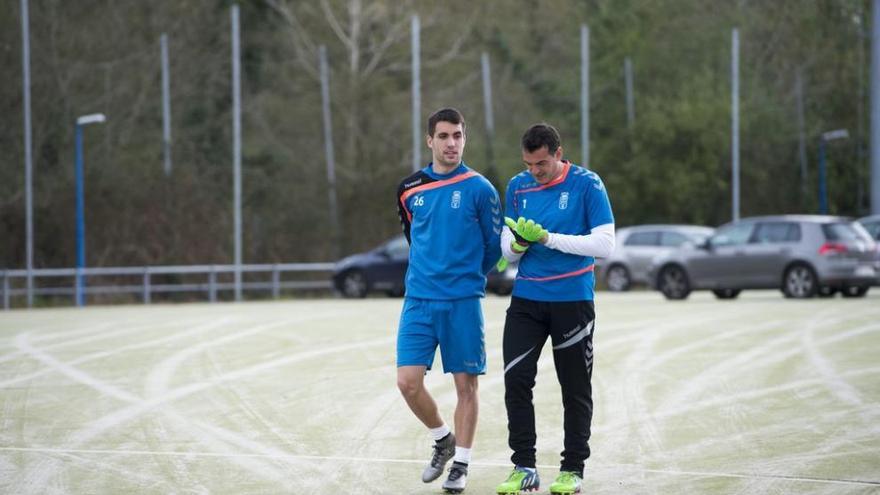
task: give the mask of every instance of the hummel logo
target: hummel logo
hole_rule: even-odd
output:
[[[408,188],[412,186],[417,185],[421,183],[423,179],[421,178],[418,179],[412,182],[404,184],[404,188]]]
[[[578,326],[569,332],[563,334],[563,338],[568,338],[576,333],[582,329],[580,328],[582,327]]]

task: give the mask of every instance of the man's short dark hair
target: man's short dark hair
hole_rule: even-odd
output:
[[[438,122],[448,122],[452,124],[461,124],[463,132],[465,128],[465,120],[461,113],[456,108],[443,108],[433,113],[428,119],[428,135],[432,137],[434,136],[435,129]]]
[[[531,126],[524,134],[521,141],[523,150],[532,153],[546,146],[549,153],[553,154],[558,150],[561,145],[561,140],[558,131],[551,125],[544,123],[540,123]]]

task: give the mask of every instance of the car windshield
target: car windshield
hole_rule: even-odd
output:
[[[699,244],[703,242],[708,238],[709,238],[712,233],[710,232],[688,232],[687,235],[690,241],[695,244]]]
[[[712,237],[710,241],[712,245],[718,247],[722,246],[739,245],[747,243],[753,228],[753,224],[749,223],[741,223],[726,226],[719,229],[717,233]]]
[[[872,222],[866,222],[862,225],[871,237],[875,239],[880,240],[880,220]]]
[[[870,240],[870,235],[859,225],[855,223],[839,222],[835,223],[828,223],[821,226],[827,240],[831,241],[848,242],[865,241]]]

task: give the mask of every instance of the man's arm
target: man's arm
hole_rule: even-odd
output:
[[[484,254],[482,262],[482,269],[484,275],[489,273],[495,265],[501,255],[500,238],[503,228],[501,209],[501,202],[497,193],[492,185],[487,185],[487,190],[482,196],[478,206],[479,221],[482,232],[484,249]]]
[[[510,263],[517,262],[522,257],[526,250],[520,251],[514,251],[512,245],[515,241],[515,237],[509,228],[504,228],[501,235],[501,249],[503,257]]]
[[[586,235],[568,235],[564,234],[550,233],[544,238],[539,241],[548,248],[575,255],[597,257],[602,258],[610,256],[614,249],[615,245],[615,227],[613,223],[609,223],[591,228],[591,233]]]
[[[404,185],[405,181],[402,181],[397,190],[397,207],[399,219],[403,232],[404,233],[408,243],[411,244],[411,238],[410,231],[411,223],[409,215],[403,200],[402,201],[402,196],[405,190]]]

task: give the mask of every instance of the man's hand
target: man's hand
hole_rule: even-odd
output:
[[[509,228],[513,235],[515,239],[511,244],[511,248],[514,253],[521,254],[527,250],[531,243],[521,236],[517,231],[517,222],[510,218],[505,216],[505,223]]]
[[[527,220],[521,216],[517,221],[505,216],[505,222],[512,232],[518,243],[522,244],[529,245],[535,242],[539,242],[548,235],[548,231],[539,224],[531,220]]]

